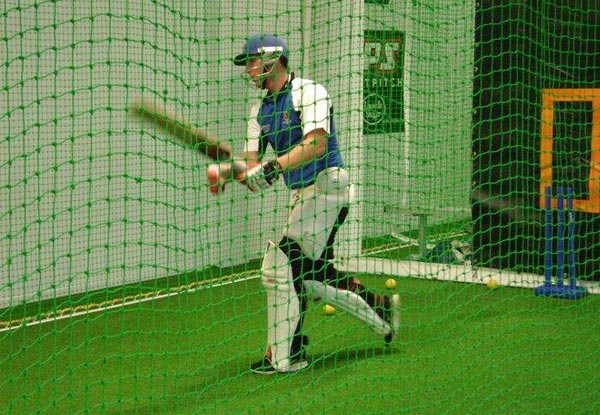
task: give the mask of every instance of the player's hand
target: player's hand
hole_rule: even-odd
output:
[[[251,191],[255,192],[266,189],[275,183],[278,178],[281,171],[281,167],[278,161],[276,159],[271,161],[263,163],[250,169],[246,172],[245,179],[246,185]]]
[[[211,193],[216,194],[224,191],[226,182],[228,181],[231,176],[231,163],[215,163],[209,165],[207,169],[207,176]]]
[[[245,184],[244,177],[247,171],[247,162],[237,159],[235,159],[229,162],[214,163],[209,165],[207,169],[207,176],[211,193],[218,194],[224,191],[226,183],[234,178],[243,184]]]

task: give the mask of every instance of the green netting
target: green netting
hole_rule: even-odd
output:
[[[184,1],[6,1],[0,14],[1,95],[0,302],[0,406],[5,414],[194,414],[241,413],[410,414],[599,413],[600,402],[595,390],[600,381],[600,286],[600,1],[334,1],[330,0]],[[334,107],[340,148],[356,192],[347,219],[337,234],[334,265],[359,278],[374,295],[401,295],[401,327],[391,346],[365,324],[338,308],[333,315],[325,315],[322,301],[310,301],[304,321],[309,367],[297,373],[257,376],[248,367],[263,356],[267,337],[267,307],[260,272],[266,240],[278,240],[288,214],[289,191],[282,182],[257,194],[231,182],[220,196],[211,195],[205,171],[212,162],[197,145],[185,145],[176,139],[177,129],[132,114],[131,106],[143,101],[169,109],[183,121],[220,139],[238,155],[244,150],[250,108],[260,97],[232,61],[250,34],[275,32],[289,43],[291,71],[326,87]],[[558,205],[546,215],[542,194],[544,187],[574,189],[573,257],[564,257],[589,295],[573,301],[533,295],[535,287],[558,283]],[[552,218],[551,266],[546,265],[545,218]],[[388,277],[397,280],[396,288],[385,288]],[[499,289],[487,288],[491,279],[501,284]]]

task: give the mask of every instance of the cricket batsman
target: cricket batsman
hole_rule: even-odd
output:
[[[268,34],[259,34],[249,38],[243,46],[242,53],[234,57],[234,64],[245,68],[245,73],[255,87],[264,92],[262,102],[250,109],[245,150],[232,161],[213,164],[206,169],[212,192],[222,191],[226,182],[234,178],[244,183],[252,192],[261,192],[273,185],[281,175],[290,192],[289,215],[278,241],[268,241],[261,268],[262,280],[267,299],[267,342],[264,357],[250,366],[253,372],[265,375],[298,371],[309,367],[305,349],[309,338],[303,334],[303,319],[307,306],[307,298],[323,301],[358,318],[369,326],[389,344],[399,331],[399,294],[391,296],[377,295],[369,291],[355,278],[336,269],[332,263],[336,232],[347,216],[351,198],[352,186],[340,152],[331,101],[325,87],[311,80],[297,77],[289,69],[289,48],[281,38]],[[277,157],[271,160],[262,160],[268,146],[272,147]]]

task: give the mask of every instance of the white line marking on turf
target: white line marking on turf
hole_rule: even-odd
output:
[[[252,280],[260,277],[257,275],[252,275],[246,277],[212,284],[200,285],[194,288],[191,288],[179,291],[174,291],[154,296],[150,296],[137,299],[116,304],[108,305],[62,315],[57,315],[38,320],[33,320],[26,323],[17,325],[0,328],[0,333],[3,332],[42,324],[90,314],[96,313],[113,309],[170,297],[186,293],[192,293],[209,288],[229,285],[235,283]]]

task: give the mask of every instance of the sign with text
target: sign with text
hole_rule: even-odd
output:
[[[365,134],[373,134],[399,132],[404,131],[403,94],[404,33],[399,31],[377,30],[366,30],[364,37],[365,67],[364,72],[364,81],[363,126]]]

